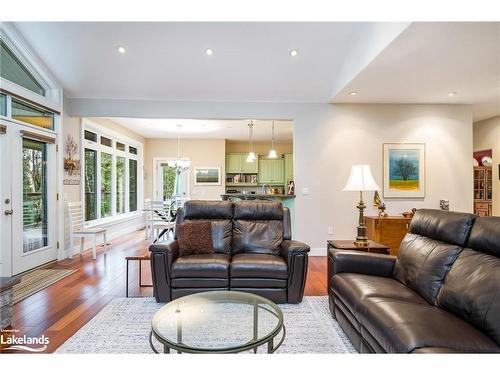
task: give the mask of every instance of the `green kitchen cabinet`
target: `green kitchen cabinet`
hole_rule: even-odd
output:
[[[255,161],[251,162],[246,161],[248,154],[244,153],[231,153],[226,155],[226,173],[237,173],[258,174],[258,155]]]
[[[285,154],[284,159],[285,167],[284,165],[285,175],[285,183],[288,184],[289,182],[294,180],[294,176],[293,159],[293,154]]]
[[[280,158],[281,159],[259,159],[259,169],[258,180],[260,184],[268,184],[283,185],[285,181],[284,159]]]
[[[241,154],[227,154],[226,157],[226,173],[241,173],[242,167],[241,163],[242,157],[241,159]]]
[[[256,159],[252,162],[247,162],[246,159],[248,155],[247,154],[243,154],[242,161],[241,160],[242,168],[242,173],[255,174],[257,174],[259,165],[258,162],[258,155],[256,155]]]

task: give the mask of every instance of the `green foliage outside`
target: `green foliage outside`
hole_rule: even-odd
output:
[[[176,174],[175,169],[171,167],[167,166],[163,166],[163,199],[165,200],[171,198],[174,193]]]
[[[111,215],[111,187],[112,159],[112,155],[105,153],[101,153],[101,217],[106,217]]]

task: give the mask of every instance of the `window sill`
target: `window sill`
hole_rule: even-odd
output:
[[[138,218],[143,217],[144,213],[138,210],[138,211],[130,213],[117,215],[87,222],[85,223],[84,227],[87,228],[102,227],[106,227],[132,220]]]

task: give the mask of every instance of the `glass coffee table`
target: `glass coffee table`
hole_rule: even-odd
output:
[[[182,353],[237,353],[252,350],[256,353],[259,346],[267,344],[267,353],[273,353],[280,347],[285,338],[286,332],[282,312],[276,304],[269,300],[254,294],[234,291],[211,291],[186,296],[172,301],[160,309],[153,317],[149,341],[152,349],[156,354],[161,352],[154,347],[153,336],[163,347],[163,353],[168,353],[172,350]],[[281,333],[281,340],[274,346],[275,337]]]

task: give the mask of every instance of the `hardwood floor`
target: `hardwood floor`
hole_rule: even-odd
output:
[[[34,337],[44,334],[50,339],[47,352],[52,352],[97,314],[113,298],[125,296],[126,265],[125,256],[141,255],[147,252],[149,241],[144,239],[144,231],[138,231],[114,240],[108,248],[108,253],[105,258],[101,247],[98,251],[97,259],[93,261],[91,251],[85,252],[82,256],[76,255],[72,258],[50,264],[48,268],[67,269],[76,269],[76,272],[43,290],[14,305],[12,329],[17,330],[16,336],[23,335]],[[310,257],[307,281],[305,291],[306,295],[327,295],[326,274],[326,257]],[[129,291],[129,296],[152,296],[152,287],[138,287],[138,262],[130,262]],[[147,284],[151,283],[149,264],[143,261],[142,272],[143,283]]]

